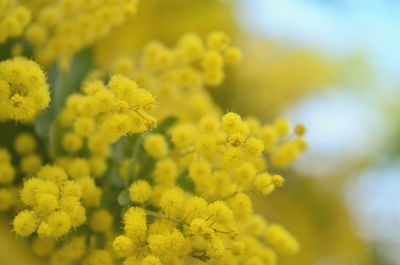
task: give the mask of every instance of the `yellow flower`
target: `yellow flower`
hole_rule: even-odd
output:
[[[133,250],[133,247],[131,239],[126,236],[121,235],[116,238],[115,239],[113,242],[113,248],[116,253],[120,258],[122,257],[126,257],[130,256]]]
[[[4,92],[0,94],[4,107],[2,110],[8,117],[8,118],[23,122],[32,121],[36,114],[48,106],[50,99],[48,87],[45,75],[38,64],[32,61],[22,57],[16,57],[16,58],[3,61],[0,62],[0,86]],[[6,85],[1,82],[7,82]]]
[[[150,198],[152,194],[152,189],[148,182],[141,180],[137,181],[135,181],[129,188],[129,193],[130,199],[134,202],[139,203],[141,204],[150,199]]]
[[[33,211],[27,210],[23,210],[25,211],[20,212],[15,218],[13,222],[14,230],[17,234],[24,237],[28,236],[33,233],[36,229],[38,224],[38,221]]]

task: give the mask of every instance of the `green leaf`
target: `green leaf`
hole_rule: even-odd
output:
[[[140,160],[140,167],[138,175],[138,179],[142,179],[147,181],[150,183],[152,183],[151,173],[153,170],[155,166],[156,162],[156,160],[143,151],[143,155]]]
[[[188,175],[188,171],[186,170],[178,177],[177,181],[177,185],[183,189],[184,190],[188,192],[193,193],[195,192],[195,186],[194,182],[190,179]]]
[[[65,105],[67,97],[71,94],[78,91],[84,78],[94,66],[93,59],[93,52],[91,48],[85,48],[75,55],[72,61],[69,71],[63,71],[59,69],[57,63],[53,63],[47,74],[50,87],[51,101],[49,107],[38,115],[35,120],[35,131],[54,155],[60,151],[59,145],[62,130],[61,129],[55,120],[58,114],[61,112]]]
[[[128,205],[130,201],[129,192],[126,190],[122,190],[124,191],[121,191],[118,195],[117,199],[118,203],[120,206],[124,206]]]
[[[140,154],[143,152],[143,146],[142,148],[143,140],[143,136],[138,135],[140,134],[136,134],[131,136],[130,137],[130,138],[133,143],[133,147],[132,151],[131,160],[128,166],[126,174],[126,186],[129,186],[131,183],[131,181],[133,174],[134,167],[137,162],[138,164]]]
[[[70,69],[71,85],[73,89],[74,87],[74,92],[78,91],[84,79],[90,71],[94,68],[93,49],[94,48],[88,47],[87,47],[78,52],[74,57],[71,63]]]
[[[42,113],[37,116],[36,116],[34,124],[34,129],[37,136],[43,139],[48,139],[49,137],[50,126],[53,118],[50,112],[48,111],[43,111]],[[46,145],[48,145],[48,141],[46,141]]]

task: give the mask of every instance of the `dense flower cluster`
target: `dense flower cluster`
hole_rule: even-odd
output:
[[[62,67],[68,67],[73,55],[82,48],[92,43],[96,40],[108,34],[113,27],[121,24],[128,18],[135,14],[136,10],[137,0],[97,0],[91,1],[69,0],[58,0],[53,3],[45,6],[35,13],[32,23],[28,27],[25,35],[27,40],[36,48],[35,53],[38,61],[43,65],[48,66],[57,58],[60,62]]]
[[[109,145],[115,142],[123,135],[143,132],[156,126],[156,120],[147,113],[153,109],[155,105],[155,98],[146,90],[138,87],[137,83],[122,75],[112,75],[106,87],[101,80],[92,80],[84,84],[83,88],[84,94],[78,93],[69,96],[66,103],[66,107],[62,112],[59,118],[62,127],[70,130],[64,134],[62,142],[63,148],[70,153],[76,153],[83,147],[83,139],[87,140],[87,146],[91,153],[97,155],[104,156],[108,155]]]
[[[37,3],[32,24],[28,26],[24,36],[32,45],[34,56],[44,68],[49,67],[49,83],[38,63],[19,56],[0,62],[0,118],[12,133],[15,126],[19,133],[6,140],[14,143],[13,148],[0,148],[0,210],[11,216],[14,233],[27,239],[35,254],[52,264],[110,265],[115,264],[168,265],[190,263],[262,265],[277,264],[277,253],[295,254],[299,247],[297,240],[281,225],[267,222],[263,217],[253,211],[253,195],[267,195],[284,184],[283,171],[308,147],[303,138],[305,127],[300,124],[293,129],[287,119],[279,118],[271,123],[264,124],[254,117],[243,117],[234,112],[223,112],[206,90],[224,82],[227,66],[235,66],[243,59],[240,49],[232,45],[227,34],[219,31],[212,32],[204,39],[193,33],[182,36],[174,47],[170,48],[158,41],[152,41],[144,46],[142,55],[120,57],[110,67],[89,69],[81,79],[75,78],[73,69],[67,69],[76,53],[126,20],[136,9],[136,0],[59,0],[49,4]],[[9,1],[0,10],[14,7],[14,1]],[[68,86],[61,86],[59,82],[68,82]]]
[[[0,3],[0,43],[5,42],[8,38],[15,37],[22,35],[24,29],[31,20],[31,12],[25,7],[17,3],[16,0],[2,0]]]
[[[171,149],[166,137],[159,134],[149,134],[144,141],[144,150],[157,161],[149,180],[143,180],[141,174],[133,174],[135,179],[129,188],[129,196],[133,206],[126,211],[123,218],[124,226],[124,234],[114,238],[113,247],[118,256],[125,259],[124,264],[135,264],[139,262],[143,264],[174,264],[188,257],[219,264],[235,264],[252,261],[256,264],[276,264],[276,254],[268,245],[283,253],[290,254],[297,252],[298,243],[284,228],[277,224],[268,225],[261,216],[253,213],[250,193],[270,194],[275,188],[282,186],[284,181],[281,175],[267,173],[263,153],[271,154],[280,166],[284,163],[290,163],[304,148],[304,142],[300,135],[289,142],[282,139],[289,133],[289,123],[282,119],[276,120],[273,125],[260,126],[256,119],[242,120],[239,115],[231,112],[222,116],[221,121],[214,117],[205,117],[197,124],[182,123],[172,127],[168,136],[172,143]],[[181,184],[182,177],[193,183],[193,190]],[[290,152],[285,150],[290,142]]]
[[[114,61],[109,70],[110,72],[127,75],[137,81],[139,85],[145,87],[155,95],[156,95],[160,105],[156,112],[158,117],[162,118],[171,115],[179,116],[180,119],[195,120],[199,120],[205,115],[212,115],[220,112],[210,97],[204,86],[218,86],[223,82],[225,75],[225,66],[233,66],[237,64],[241,61],[242,57],[241,51],[236,47],[231,45],[229,36],[222,32],[212,32],[207,37],[205,41],[199,36],[193,33],[182,36],[175,47],[169,48],[160,42],[154,41],[145,45],[142,56],[124,56]],[[175,108],[179,104],[180,108]]]
[[[50,101],[49,90],[45,75],[38,64],[35,62],[22,57],[17,57],[17,58],[5,60],[0,62],[0,120],[4,121],[10,119],[26,122],[32,122],[35,115],[41,110],[47,107]]]
[[[86,220],[85,209],[81,204],[80,200],[82,195],[82,187],[73,180],[68,180],[68,176],[61,168],[47,165],[41,168],[36,177],[26,180],[21,191],[21,200],[27,206],[31,207],[31,210],[23,210],[14,218],[14,228],[16,233],[21,236],[28,236],[36,231],[39,236],[48,237],[60,237],[68,233],[71,228],[81,225]]]

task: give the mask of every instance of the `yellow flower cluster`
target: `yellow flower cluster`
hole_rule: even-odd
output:
[[[48,66],[54,61],[59,60],[61,68],[66,69],[69,65],[74,54],[85,46],[89,45],[98,39],[108,34],[113,27],[121,24],[136,12],[137,0],[94,0],[90,1],[72,0],[56,0],[42,7],[35,15],[25,34],[28,41],[35,46],[35,52],[37,60],[43,65]]]
[[[24,28],[27,26],[31,19],[31,12],[27,8],[23,6],[18,4],[16,0],[2,0],[0,3],[0,44],[4,42],[11,37],[17,37],[22,35]]]
[[[219,264],[276,264],[276,254],[269,246],[285,254],[295,254],[299,245],[292,235],[281,226],[276,224],[267,225],[263,218],[253,213],[251,200],[248,194],[254,192],[266,195],[283,185],[284,180],[281,175],[268,173],[264,156],[269,154],[272,160],[283,159],[287,163],[291,163],[304,148],[297,143],[302,139],[300,135],[289,139],[290,125],[285,119],[279,118],[271,125],[261,126],[255,118],[244,120],[236,113],[228,112],[219,120],[215,117],[204,117],[198,124],[182,123],[172,127],[167,137],[159,134],[149,134],[144,141],[144,150],[156,161],[151,180],[142,180],[140,174],[135,174],[138,179],[129,186],[129,197],[133,205],[125,213],[123,218],[124,234],[116,237],[112,245],[117,256],[125,259],[123,264],[180,264],[189,258]],[[194,184],[194,191],[181,184],[182,177]],[[290,152],[282,151],[289,142],[292,148]],[[304,133],[304,125],[298,125],[295,130]],[[272,161],[272,165],[283,166],[282,162],[278,163]]]
[[[58,238],[67,234],[70,230],[83,224],[86,219],[86,211],[82,204],[81,199],[85,201],[85,198],[93,194],[93,189],[97,189],[91,179],[83,178],[76,180],[71,180],[63,169],[57,166],[45,165],[39,171],[36,177],[29,178],[24,183],[21,192],[21,200],[28,208],[18,213],[13,222],[14,229],[17,234],[24,237],[28,236],[35,232],[41,237],[49,237]]]
[[[284,179],[277,170],[287,167],[308,147],[304,139],[305,127],[298,124],[293,130],[287,120],[280,118],[269,124],[262,124],[255,118],[244,118],[233,112],[223,114],[206,89],[220,84],[224,81],[226,67],[238,64],[242,58],[241,50],[231,44],[228,35],[219,31],[212,32],[204,39],[193,33],[182,36],[175,46],[170,48],[155,40],[144,46],[143,54],[136,57],[123,57],[105,69],[95,69],[87,75],[76,78],[69,66],[76,53],[105,35],[114,27],[121,24],[135,12],[137,0],[58,0],[54,1],[25,1],[34,11],[33,23],[28,26],[24,36],[32,45],[34,56],[44,68],[58,61],[58,67],[50,67],[49,74],[53,101],[50,110],[37,117],[38,113],[49,105],[50,97],[45,75],[37,63],[22,57],[17,57],[0,62],[0,121],[12,120],[29,123],[27,133],[18,133],[14,141],[14,149],[0,149],[0,209],[13,216],[13,231],[19,236],[28,237],[34,253],[53,264],[110,265],[114,264],[135,265],[216,264],[275,265],[278,253],[295,254],[299,248],[297,240],[284,228],[278,224],[267,224],[263,217],[253,212],[251,194],[267,195],[283,185]],[[8,0],[0,3],[1,28],[7,17],[21,9],[14,1]],[[23,16],[19,15],[20,29],[17,34],[1,33],[15,36],[23,32]],[[21,130],[15,125],[8,123],[11,132]],[[16,31],[8,21],[9,31]],[[58,86],[58,82],[69,82],[64,86]]]
[[[156,126],[156,119],[147,113],[155,108],[155,99],[150,92],[141,88],[132,80],[122,75],[117,74],[112,76],[105,86],[101,80],[94,80],[86,82],[82,89],[84,93],[76,93],[69,96],[66,103],[66,106],[59,116],[59,120],[62,127],[68,130],[63,136],[62,141],[62,145],[65,151],[69,153],[76,153],[81,150],[86,142],[86,147],[93,156],[91,161],[96,164],[95,168],[99,169],[98,164],[96,162],[109,156],[109,145],[117,141],[121,136],[129,134],[140,133],[153,128]]]
[[[48,106],[50,100],[48,83],[46,81],[46,77],[39,65],[35,62],[22,57],[16,57],[16,58],[3,61],[0,62],[0,121],[5,121],[9,119],[24,122],[32,122],[36,114]]]
[[[113,235],[112,228],[113,217],[107,210],[97,210],[91,214],[89,221],[89,230],[85,232],[74,233],[63,241],[60,247],[56,248],[56,243],[54,239],[42,237],[36,237],[33,242],[33,250],[38,256],[45,257],[49,257],[51,265],[69,264],[80,261],[83,265],[110,265],[114,264],[111,245],[99,249],[99,245],[103,245],[110,240]]]
[[[179,116],[182,119],[186,119],[191,121],[200,119],[204,116],[219,113],[219,110],[213,102],[205,88],[206,85],[211,86],[219,86],[223,81],[225,76],[224,67],[236,65],[241,61],[242,55],[240,49],[230,45],[230,39],[224,32],[211,32],[207,37],[205,41],[198,35],[193,33],[182,36],[175,47],[169,48],[159,42],[154,41],[145,45],[143,55],[138,58],[122,57],[117,60],[111,65],[110,70],[113,73],[117,73],[124,74],[136,80],[139,84],[148,89],[155,95],[160,103],[160,107],[157,112],[157,117],[161,118],[171,115]],[[177,104],[181,107],[176,108]]]

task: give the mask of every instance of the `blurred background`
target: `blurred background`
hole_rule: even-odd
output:
[[[243,50],[244,59],[241,65],[230,70],[223,86],[210,90],[215,100],[221,105],[223,110],[232,110],[244,115],[254,115],[266,122],[278,116],[285,116],[295,123],[302,122],[308,127],[307,138],[310,148],[285,174],[287,179],[286,186],[268,197],[258,199],[255,208],[266,216],[269,221],[282,223],[297,237],[301,245],[300,253],[291,257],[280,257],[280,265],[400,265],[400,106],[400,1],[385,0],[157,0],[141,0],[135,17],[96,45],[96,58],[99,64],[108,65],[119,56],[140,52],[143,44],[151,40],[158,39],[171,46],[183,33],[196,32],[204,36],[212,30],[222,30],[232,36],[232,41]]]

